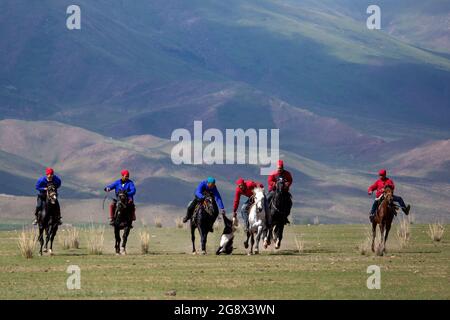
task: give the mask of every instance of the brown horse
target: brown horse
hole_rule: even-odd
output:
[[[380,246],[379,250],[377,250],[377,254],[382,256],[386,251],[386,243],[393,219],[396,214],[396,207],[393,202],[393,190],[387,185],[384,190],[383,200],[378,207],[377,211],[372,223],[372,251],[375,252],[375,248],[376,228],[377,224],[379,225],[381,237]]]

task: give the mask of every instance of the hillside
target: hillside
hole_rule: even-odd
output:
[[[368,119],[384,119],[383,114],[389,113],[395,121],[447,128],[448,123],[450,64],[448,57],[419,48],[384,32],[370,32],[365,27],[365,7],[352,1],[259,1],[233,0],[226,3],[172,0],[160,4],[143,0],[131,3],[79,0],[86,17],[81,32],[70,32],[64,29],[65,9],[70,1],[45,1],[30,5],[27,0],[2,1],[0,9],[0,36],[4,39],[0,53],[0,109],[4,118],[15,117],[37,120],[53,119],[98,131],[106,126],[104,133],[112,136],[114,124],[143,112],[155,110],[177,101],[178,93],[194,99],[212,88],[227,87],[229,83],[243,83],[296,106],[306,106],[323,115],[333,111],[340,120],[355,115]],[[181,103],[182,110],[173,121],[190,114],[189,105]],[[410,24],[420,23],[410,18]],[[41,50],[39,43],[47,43]],[[389,25],[395,28],[395,19]]]
[[[231,209],[235,179],[239,176],[255,179],[266,183],[266,177],[261,177],[257,166],[241,165],[223,165],[179,166],[172,163],[170,156],[172,142],[148,135],[135,136],[122,140],[105,137],[87,130],[54,122],[3,120],[0,124],[0,150],[5,150],[1,163],[6,163],[11,176],[19,182],[20,190],[4,193],[26,196],[34,193],[34,183],[46,165],[52,165],[63,178],[62,198],[69,218],[75,221],[85,221],[91,219],[93,212],[100,210],[104,185],[118,178],[120,170],[125,167],[131,170],[131,177],[137,184],[138,194],[136,199],[140,208],[140,214],[145,217],[153,217],[161,213],[171,224],[174,217],[180,215],[191,198],[196,185],[202,179],[209,175],[216,176],[228,212]],[[319,216],[323,222],[338,222],[367,221],[366,213],[371,202],[365,191],[375,178],[376,166],[371,167],[369,171],[329,165],[298,155],[295,151],[280,150],[280,154],[294,177],[294,185],[292,189],[295,205],[293,214],[296,221],[308,222],[315,216]],[[446,217],[450,186],[447,181],[438,182],[428,179],[405,174],[394,168],[392,174],[398,185],[397,192],[413,204],[419,221]],[[0,205],[4,218],[18,217],[25,218],[22,205],[12,207],[8,198],[0,198]],[[35,166],[22,170],[32,160],[37,161]],[[27,203],[27,198],[18,198],[17,203]],[[10,141],[12,132],[14,136],[14,144]],[[50,137],[43,142],[43,137]],[[41,148],[33,148],[38,144]]]

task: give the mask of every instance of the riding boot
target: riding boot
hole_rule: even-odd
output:
[[[39,209],[37,207],[34,214],[35,216],[35,218],[32,224],[35,225],[39,224],[38,223],[38,220],[39,216],[38,218],[39,213]]]
[[[192,218],[195,208],[198,202],[197,198],[196,198],[190,202],[187,208],[186,216],[183,219],[183,223],[185,223]]]
[[[407,215],[408,215],[410,211],[411,206],[410,205],[406,205],[408,206],[402,208],[402,209],[406,216]]]

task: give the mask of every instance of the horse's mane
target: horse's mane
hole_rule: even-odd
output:
[[[258,192],[262,192],[263,193],[264,192],[264,188],[259,187],[255,187],[253,190],[253,193],[256,194]]]

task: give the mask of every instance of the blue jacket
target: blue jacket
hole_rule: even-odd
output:
[[[204,197],[203,192],[205,191],[212,192],[215,198],[215,200],[217,204],[220,209],[224,209],[224,206],[220,195],[215,185],[212,189],[208,188],[208,185],[206,180],[205,180],[201,182],[200,183],[195,192],[195,196],[200,199],[203,199]]]
[[[112,190],[113,188],[115,191],[116,195],[122,190],[126,190],[129,199],[133,200],[134,196],[136,193],[136,189],[134,184],[132,180],[129,180],[129,179],[122,183],[122,179],[118,179],[118,180],[107,186],[105,187]]]
[[[44,177],[39,178],[36,184],[36,190],[37,190],[41,193],[45,193],[45,190],[43,189],[47,188],[49,181],[48,181],[46,176],[42,176]],[[57,189],[61,186],[62,182],[60,178],[54,174],[52,182],[54,182],[53,183]]]

